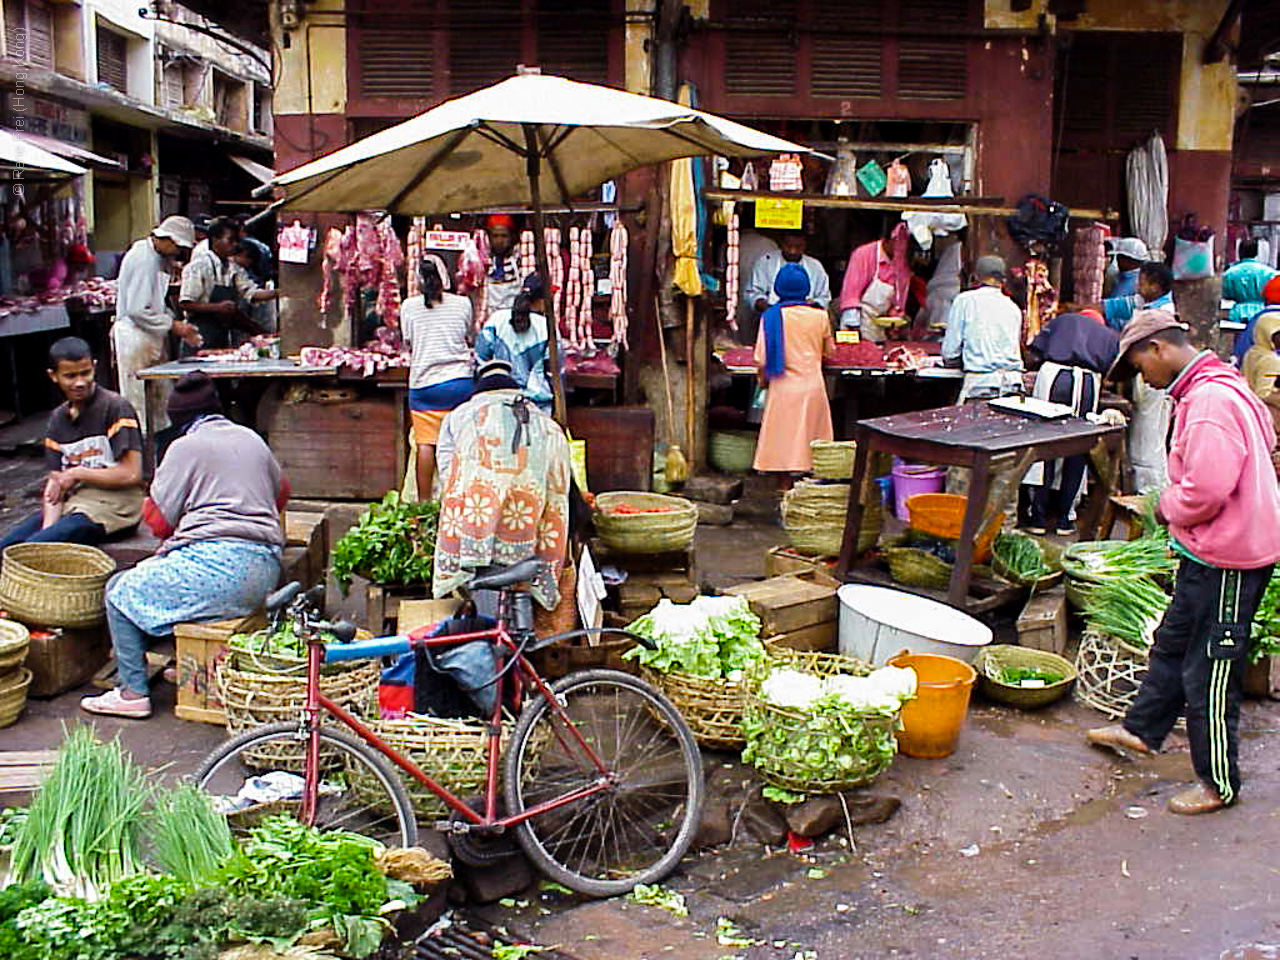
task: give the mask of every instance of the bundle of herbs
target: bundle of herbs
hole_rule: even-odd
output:
[[[1140,575],[1127,578],[1107,577],[1090,588],[1085,600],[1084,615],[1088,628],[1098,633],[1118,639],[1139,650],[1146,650],[1152,643],[1155,630],[1158,626],[1170,601],[1169,595],[1149,577]]]
[[[1027,583],[1032,582],[1053,572],[1046,561],[1045,553],[1040,543],[1030,537],[1015,533],[1001,533],[995,540],[993,551],[996,558],[1010,577],[1018,582]]]
[[[1280,565],[1273,572],[1259,604],[1252,626],[1252,635],[1249,659],[1251,663],[1256,663],[1264,657],[1280,655]]]
[[[378,503],[371,506],[358,521],[334,546],[331,557],[331,570],[343,592],[349,588],[353,575],[366,576],[375,583],[403,585],[431,582],[440,505],[433,501],[410,502],[402,499],[397,491],[391,491]]]

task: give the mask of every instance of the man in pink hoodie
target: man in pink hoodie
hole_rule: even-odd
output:
[[[1193,765],[1200,782],[1170,799],[1169,810],[1182,814],[1209,813],[1236,802],[1240,786],[1237,757],[1242,680],[1255,612],[1280,551],[1280,490],[1270,456],[1276,440],[1271,416],[1237,372],[1208,351],[1196,351],[1175,314],[1162,310],[1138,311],[1122,334],[1118,357],[1107,378],[1122,381],[1137,371],[1152,388],[1167,390],[1175,402],[1174,425],[1168,460],[1170,484],[1160,496],[1157,518],[1168,525],[1175,551],[1181,556],[1173,598],[1155,635],[1146,677],[1122,724],[1090,730],[1089,743],[1123,752],[1150,754],[1158,751],[1184,707]]]

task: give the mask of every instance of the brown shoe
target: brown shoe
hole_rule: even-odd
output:
[[[1214,812],[1227,806],[1215,789],[1201,782],[1173,796],[1168,803],[1168,808],[1171,813],[1186,815],[1196,815]]]
[[[1123,757],[1128,758],[1129,754],[1151,755],[1153,751],[1139,738],[1125,729],[1122,725],[1117,724],[1089,730],[1086,734],[1086,739],[1091,745],[1112,750]]]

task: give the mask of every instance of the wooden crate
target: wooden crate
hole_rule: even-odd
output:
[[[111,654],[111,645],[108,631],[105,625],[83,629],[31,627],[31,638],[25,666],[32,671],[33,678],[27,696],[37,698],[49,698],[89,682],[97,671],[106,663]]]
[[[671,574],[683,574],[685,579],[694,583],[698,582],[696,552],[693,546],[683,550],[659,553],[627,553],[610,549],[597,539],[593,539],[589,545],[597,570],[609,564],[627,572],[629,576]]]
[[[782,647],[800,651],[837,652],[837,620],[831,620],[766,638],[768,645]]]
[[[821,571],[810,571],[731,587],[725,593],[746,598],[752,610],[762,621],[761,636],[767,638],[835,620],[837,616],[836,591],[840,583]]]
[[[1018,640],[1020,645],[1061,655],[1067,645],[1068,629],[1067,604],[1064,587],[1060,585],[1046,592],[1030,596],[1017,621]]]
[[[767,551],[765,561],[766,576],[773,577],[808,572],[816,570],[833,576],[835,564],[834,560],[804,555],[785,545],[780,545]]]
[[[20,793],[33,791],[42,782],[56,762],[58,754],[56,750],[42,750],[38,751],[16,751],[0,752],[0,793]]]
[[[456,612],[461,602],[454,598],[415,600],[404,599],[399,601],[397,611],[397,630],[402,634],[423,626],[429,625],[450,617]]]
[[[227,655],[229,639],[234,635],[259,629],[266,624],[265,616],[259,612],[242,618],[201,623],[177,624],[175,630],[178,688],[175,715],[184,720],[222,725],[226,720],[216,683],[217,667]]]

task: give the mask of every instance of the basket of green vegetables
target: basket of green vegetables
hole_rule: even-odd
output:
[[[1058,584],[1063,579],[1063,547],[1016,532],[998,534],[994,544],[992,568],[997,575],[1012,583],[1031,588],[1033,593],[1044,591]]]
[[[980,652],[975,664],[978,674],[979,690],[990,700],[1022,709],[1036,709],[1052,703],[1066,695],[1076,678],[1077,670],[1067,659],[1050,652],[1006,644],[987,646]]]
[[[228,643],[230,664],[238,670],[247,672],[297,676],[305,675],[307,667],[308,640],[291,619],[250,633],[233,635]],[[321,672],[327,675],[341,673],[359,666],[364,661],[354,660],[322,665]],[[338,642],[332,635],[322,634],[321,639],[328,643]],[[357,633],[358,639],[368,639],[373,635],[363,630]]]
[[[1111,638],[1137,656],[1145,656],[1154,639],[1154,632],[1159,625],[1171,599],[1154,580],[1147,576],[1136,575],[1128,578],[1108,577],[1093,585],[1085,597],[1083,612],[1088,629]]]

